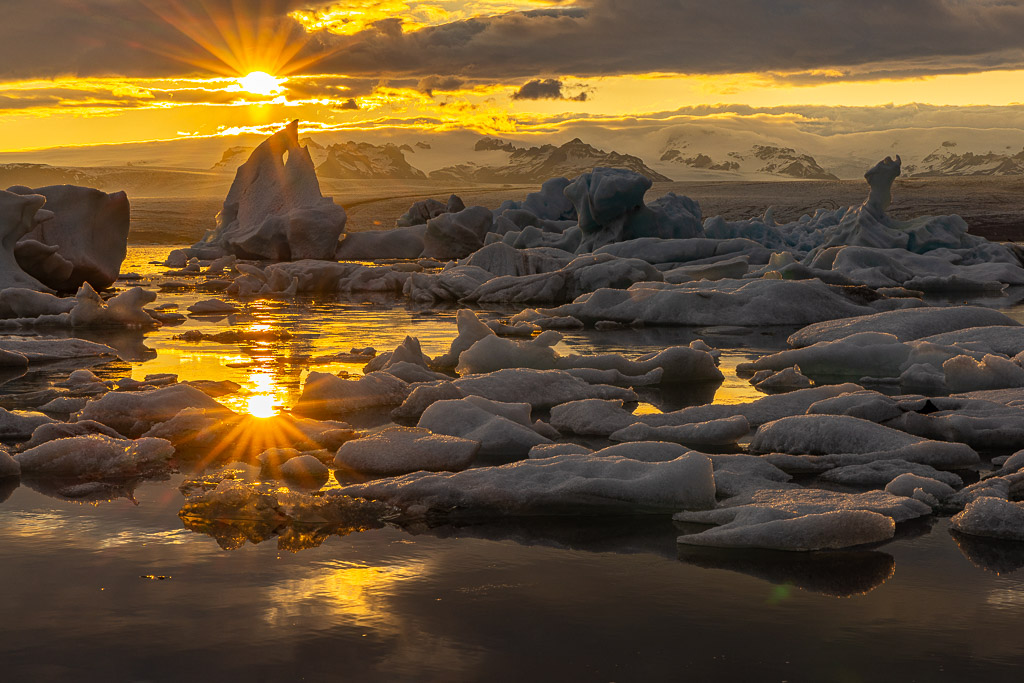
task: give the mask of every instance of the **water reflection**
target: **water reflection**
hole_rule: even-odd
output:
[[[680,561],[702,568],[733,571],[761,579],[780,586],[793,586],[810,592],[833,597],[849,597],[866,594],[885,583],[895,573],[895,560],[890,554],[877,551],[784,552],[780,551],[728,549],[681,545],[677,548]],[[785,598],[785,590],[775,597]]]
[[[23,477],[21,483],[30,489],[51,498],[64,501],[69,501],[86,504],[95,504],[115,501],[123,498],[137,505],[135,491],[142,480],[136,478],[126,479],[92,480],[61,478],[45,478]],[[170,476],[155,475],[147,478],[148,481],[166,481]]]
[[[961,533],[951,528],[949,532],[961,552],[972,564],[981,569],[1001,575],[1009,574],[1024,567],[1024,542],[1018,542],[980,537]]]
[[[9,476],[7,477],[0,477],[0,504],[6,502],[20,485],[20,479],[16,476]]]
[[[476,524],[449,524],[432,525],[425,523],[403,524],[402,529],[413,536],[426,535],[438,538],[472,538],[496,541],[508,541],[524,546],[540,546],[595,553],[650,554],[669,559],[675,559],[675,540],[678,534],[671,520],[657,516],[615,517],[531,517],[513,518]]]
[[[365,530],[382,528],[389,509],[382,504],[342,497],[326,497],[294,491],[273,483],[228,479],[217,482],[211,477],[183,482],[181,490],[188,497],[178,513],[183,525],[192,532],[213,537],[224,550],[237,550],[248,542],[256,545],[276,537],[280,549],[296,552],[320,546],[329,536],[344,536]]]

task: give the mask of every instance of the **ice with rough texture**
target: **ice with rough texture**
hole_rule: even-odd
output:
[[[887,516],[865,510],[844,510],[810,514],[795,517],[762,519],[760,514],[740,513],[734,521],[699,533],[680,536],[677,541],[682,544],[704,546],[734,548],[751,548],[792,551],[832,550],[888,541],[894,537],[895,523]]]
[[[651,180],[633,171],[625,169],[596,167],[592,172],[582,174],[565,188],[564,193],[576,208],[578,224],[584,235],[578,252],[589,252],[610,243],[646,237],[679,238],[703,236],[700,205],[691,199],[670,193],[648,206],[644,204],[644,196],[652,184]]]
[[[37,412],[9,411],[0,407],[0,439],[28,439],[37,427],[44,424],[55,422],[53,418]]]
[[[1016,503],[994,497],[981,497],[968,504],[966,508],[952,519],[952,528],[969,535],[1017,541],[1024,541],[1024,503]]]
[[[552,514],[573,515],[611,513],[629,514],[658,513],[682,509],[707,509],[715,504],[715,486],[711,461],[704,454],[688,453],[669,462],[645,462],[624,458],[589,455],[566,455],[526,460],[498,467],[478,467],[454,474],[418,473],[341,487],[338,494],[384,501],[405,509],[408,514],[460,511],[470,515],[493,516]]]
[[[213,417],[222,418],[234,415],[231,411],[196,388],[183,384],[177,384],[167,387],[138,392],[111,392],[89,403],[80,413],[80,419],[91,420],[104,424],[129,437],[137,437],[148,431],[155,424],[169,420],[186,408],[200,409]]]
[[[119,477],[150,473],[166,468],[168,459],[174,454],[174,447],[165,439],[145,438],[132,441],[95,434],[52,440],[15,455],[23,474],[37,476],[98,477]]]
[[[602,289],[580,296],[571,303],[543,311],[549,315],[573,316],[585,322],[608,320],[627,323],[638,321],[648,324],[693,326],[735,325],[805,325],[819,321],[858,316],[874,312],[871,308],[848,298],[842,293],[817,280],[796,281],[766,280],[761,279],[686,283],[676,285],[661,283],[641,283],[626,289]]]
[[[841,319],[828,320],[811,324],[790,336],[788,341],[791,346],[801,347],[824,341],[835,341],[860,332],[891,333],[900,341],[908,341],[969,328],[988,326],[1020,326],[1018,322],[998,311],[988,308],[973,306],[934,307],[889,311]]]
[[[501,370],[483,375],[470,375],[454,381],[455,387],[466,394],[473,394],[496,401],[504,401],[512,403],[529,403],[535,409],[549,408],[562,403],[589,398],[616,399],[629,402],[638,400],[636,393],[627,389],[605,385],[592,385],[562,370],[538,370],[519,368]]]
[[[423,236],[424,245],[422,255],[427,258],[456,259],[465,257],[484,246],[484,239],[493,222],[493,214],[488,208],[480,206],[473,206],[456,213],[445,213],[429,220]]]
[[[127,196],[123,191],[110,194],[95,189],[70,185],[59,185],[32,189],[21,187],[10,188],[17,194],[46,197],[45,207],[54,217],[38,224],[28,232],[15,248],[15,255],[25,271],[52,289],[72,292],[87,281],[96,290],[107,289],[117,280],[121,265],[126,256],[130,221],[130,208]]]
[[[937,502],[945,499],[952,495],[955,491],[953,487],[946,483],[933,478],[910,473],[905,473],[896,477],[885,486],[885,491],[892,494],[920,499],[925,499],[917,493],[922,492]]]
[[[628,442],[658,440],[693,446],[724,446],[736,443],[748,434],[750,430],[749,422],[741,414],[716,420],[678,425],[655,427],[639,422],[613,432],[608,436],[611,441]]]
[[[302,394],[293,410],[298,414],[313,416],[328,415],[341,415],[348,412],[401,404],[410,393],[410,384],[386,372],[372,372],[356,380],[347,380],[328,373],[310,372],[306,379]]]
[[[673,516],[677,521],[720,525],[713,529],[679,537],[678,542],[684,544],[804,551],[820,549],[833,549],[886,541],[894,537],[894,524],[931,514],[931,507],[915,499],[901,497],[879,491],[857,494],[788,487],[776,487],[756,490],[728,499],[716,509],[705,511],[684,511]]]
[[[396,426],[391,426],[367,436],[347,442],[338,449],[334,460],[335,467],[372,475],[389,476],[424,470],[431,471],[447,471],[460,470],[470,465],[480,449],[479,442],[452,436],[435,434],[426,429]]]
[[[15,287],[38,291],[52,291],[46,285],[24,271],[16,259],[15,252],[16,244],[42,221],[52,218],[53,214],[43,209],[46,198],[40,195],[26,195],[0,190],[0,290]]]
[[[888,459],[869,462],[863,464],[842,466],[831,469],[818,476],[822,480],[853,487],[874,488],[884,488],[888,483],[902,475],[907,473],[939,481],[953,487],[963,486],[963,480],[955,473],[938,470],[928,465],[897,459]]]
[[[6,450],[0,449],[0,479],[8,477],[16,477],[20,475],[21,469],[19,464]]]
[[[525,457],[533,446],[550,443],[550,439],[543,436],[533,429],[530,419],[531,406],[526,403],[502,403],[485,399],[478,396],[470,396],[462,399],[438,401],[429,406],[423,413],[417,425],[434,433],[458,437],[479,442],[481,455],[497,455],[513,457]]]
[[[947,469],[970,466],[979,462],[979,455],[965,444],[929,440],[865,420],[843,415],[797,415],[779,419],[761,426],[748,446],[751,452],[818,456],[836,464],[860,464],[864,461],[894,458],[927,464],[937,468]],[[775,464],[786,462],[786,458],[770,459]],[[862,456],[849,458],[841,457],[847,455]]]
[[[300,146],[298,136],[298,121],[294,121],[259,145],[248,159],[238,170],[219,217],[217,226],[196,248],[217,247],[242,257],[257,258],[281,261],[305,259],[334,260],[339,237],[344,231],[347,216],[343,208],[321,194],[313,163],[307,148]]]

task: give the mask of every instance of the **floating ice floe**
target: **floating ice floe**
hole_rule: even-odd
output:
[[[979,454],[965,444],[929,440],[865,420],[843,415],[795,415],[764,424],[758,430],[748,447],[751,452],[769,454],[764,457],[785,471],[816,471],[821,471],[840,465],[862,464],[881,459],[897,459],[926,464],[939,469],[953,469],[969,467],[979,462]]]
[[[400,405],[410,393],[411,388],[408,383],[386,372],[371,372],[356,380],[347,380],[328,373],[310,372],[306,378],[302,393],[293,410],[296,414],[313,417],[339,415],[361,410]]]
[[[304,488],[319,489],[329,480],[330,470],[318,457],[309,453],[303,453],[293,448],[271,448],[261,453],[256,459],[261,465],[260,477],[282,479],[287,482]]]
[[[482,375],[469,375],[454,381],[455,387],[465,393],[484,397],[494,401],[503,401],[513,403],[528,403],[535,409],[547,408],[570,401],[591,398],[619,399],[625,401],[637,401],[637,396],[632,390],[606,385],[593,385],[562,370],[538,370],[519,368],[502,370]]]
[[[0,407],[0,439],[13,440],[22,440],[30,438],[34,430],[41,425],[54,422],[54,419],[39,412],[29,411],[9,411]]]
[[[525,457],[533,446],[551,443],[550,439],[537,432],[530,419],[531,407],[529,403],[505,403],[474,396],[468,396],[462,399],[436,401],[422,413],[417,426],[435,433],[458,437],[478,442],[480,446],[479,454],[483,456],[495,455],[509,457]]]
[[[21,474],[21,469],[19,464],[6,450],[0,449],[0,478],[13,477],[17,477]]]
[[[9,364],[16,367],[34,363],[85,358],[116,357],[117,353],[112,347],[76,338],[59,339],[9,338],[0,339],[0,352],[6,355],[0,358],[7,358]],[[0,359],[0,367],[6,364]]]
[[[426,429],[395,426],[391,426],[372,434],[345,443],[337,451],[334,462],[335,467],[365,474],[387,476],[419,471],[451,471],[463,469],[471,464],[480,448],[480,442],[453,436],[435,434]]]
[[[788,343],[793,347],[804,347],[819,342],[839,340],[860,332],[884,333],[894,335],[898,341],[909,341],[927,338],[935,343],[934,335],[965,330],[970,328],[994,326],[1005,327],[1020,327],[1019,323],[1003,313],[989,308],[973,306],[933,307],[881,312],[872,314],[850,316],[810,324],[788,337]]]
[[[654,513],[682,509],[704,509],[714,505],[715,487],[711,462],[704,454],[688,453],[673,460],[662,462],[643,462],[627,458],[573,455],[526,460],[498,467],[480,467],[453,474],[418,473],[341,487],[338,494],[383,501],[401,508],[411,517],[431,513],[463,514],[473,516],[559,514],[569,515],[610,513],[631,514]]]
[[[115,391],[89,402],[79,414],[79,419],[96,421],[114,429],[120,434],[134,438],[142,435],[158,423],[168,421],[186,408],[194,408],[204,411],[214,417],[224,418],[233,415],[231,411],[196,388],[183,384],[145,391],[127,392]]]
[[[968,504],[966,508],[952,519],[952,528],[969,535],[1017,541],[1024,541],[1024,503],[1016,503],[994,497],[981,497]]]
[[[883,542],[892,539],[897,523],[931,514],[931,507],[919,501],[878,491],[856,494],[790,487],[765,489],[727,499],[725,504],[713,510],[680,512],[673,517],[676,521],[720,525],[702,532],[680,536],[678,542],[682,544],[740,548],[757,548],[794,551],[836,549]]]
[[[809,406],[821,400],[862,389],[856,384],[842,384],[816,387],[768,396],[749,403],[733,404],[709,404],[689,407],[670,412],[634,415],[623,408],[620,402],[606,401],[602,403],[581,401],[574,403],[566,401],[552,409],[552,425],[561,431],[590,435],[608,436],[631,425],[641,424],[655,429],[646,433],[649,438],[660,438],[658,429],[666,428],[666,440],[672,440],[672,428],[716,421],[732,420],[718,424],[729,433],[735,433],[741,424],[731,418],[742,417],[752,428],[783,417],[804,414]]]
[[[555,330],[550,330],[529,341],[518,341],[491,335],[484,336],[459,355],[457,371],[461,373],[485,373],[508,368],[616,371],[612,383],[628,384],[631,378],[638,378],[637,384],[672,383],[711,381],[721,381],[723,377],[712,354],[697,346],[675,346],[634,359],[618,354],[562,356],[552,347],[563,339]],[[660,371],[655,378],[649,373]]]
[[[833,288],[817,280],[795,281],[767,280],[723,280],[719,281],[676,284],[643,282],[624,289],[601,289],[581,296],[571,303],[541,312],[553,316],[572,316],[586,322],[609,320],[627,323],[638,321],[645,324],[699,326],[740,324],[745,325],[805,325],[824,320],[832,320],[874,313],[874,309],[849,297],[839,288]]]
[[[344,231],[347,216],[344,209],[322,195],[309,151],[298,143],[298,121],[294,121],[259,145],[248,159],[238,170],[218,218],[218,226],[194,247],[199,250],[212,248],[244,257],[281,261],[305,259],[334,260],[339,238]]]
[[[115,439],[104,435],[96,434],[51,440],[14,456],[24,475],[78,477],[120,477],[148,474],[165,468],[167,461],[174,453],[174,447],[164,439],[145,438],[136,440]]]

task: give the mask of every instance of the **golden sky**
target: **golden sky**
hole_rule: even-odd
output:
[[[286,120],[299,118],[307,132],[334,130],[368,133],[381,128],[423,131],[470,129],[481,133],[510,135],[555,130],[568,121],[601,121],[608,125],[628,125],[631,119],[702,107],[872,107],[918,103],[961,109],[966,106],[1013,107],[1024,98],[1023,3],[1004,0],[903,0],[899,2],[820,0],[721,0],[715,3],[669,0],[362,0],[351,2],[275,0],[48,0],[45,15],[29,0],[5,0],[6,23],[0,30],[0,151],[270,131]],[[47,50],[38,50],[39,36],[46,36]]]

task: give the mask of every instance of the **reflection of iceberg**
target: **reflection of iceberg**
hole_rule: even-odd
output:
[[[745,574],[777,584],[789,584],[810,592],[836,597],[849,597],[867,593],[886,582],[895,572],[895,560],[891,555],[877,551],[842,551],[799,553],[777,551],[725,549],[679,545],[679,559],[685,563],[704,568],[729,570]]]
[[[92,480],[69,478],[45,478],[23,477],[21,481],[26,487],[46,496],[60,500],[68,500],[81,503],[92,503],[109,502],[123,498],[137,504],[134,492],[140,482],[138,478],[122,479]],[[169,479],[166,475],[147,477],[149,481]]]
[[[16,476],[9,476],[7,477],[0,477],[0,503],[2,503],[9,499],[12,494],[20,486],[20,479]]]
[[[977,567],[1000,574],[1007,574],[1024,567],[1024,542],[1008,541],[965,534],[949,529],[950,533],[962,554]]]
[[[329,498],[297,492],[270,484],[247,482],[227,479],[211,489],[200,489],[190,493],[186,490],[187,500],[178,513],[185,527],[194,532],[212,536],[226,551],[241,548],[247,541],[257,544],[276,536],[280,548],[295,551],[318,546],[330,535],[343,535],[383,527],[382,518],[389,512],[385,505],[336,496]]]
[[[495,541],[508,541],[525,546],[538,546],[596,553],[639,554],[652,554],[672,559],[676,558],[675,541],[678,531],[671,521],[661,517],[617,517],[574,518],[558,517],[513,518],[476,524],[442,524],[436,527],[425,524],[402,525],[404,530],[414,535],[428,535],[440,538],[474,538]]]

